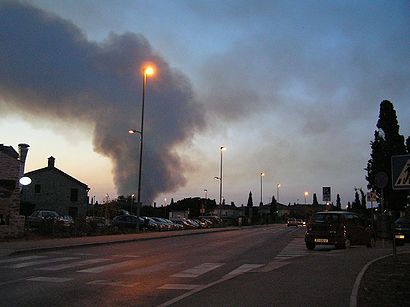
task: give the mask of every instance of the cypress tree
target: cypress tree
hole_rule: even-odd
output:
[[[405,145],[404,136],[399,134],[399,126],[395,109],[390,101],[385,100],[381,102],[380,107],[379,118],[377,124],[378,130],[375,131],[374,137],[374,141],[371,142],[371,157],[367,164],[366,170],[367,172],[366,180],[368,181],[368,190],[376,191],[380,194],[380,188],[377,187],[375,181],[376,175],[380,172],[384,172],[388,175],[390,183],[384,188],[385,209],[392,210],[399,210],[403,209],[406,203],[406,192],[394,190],[392,189],[391,180],[391,155],[397,155],[406,154],[407,150]]]
[[[249,192],[248,202],[247,203],[247,207],[253,207],[253,203],[252,194],[253,193]]]
[[[336,204],[337,210],[341,210],[341,201],[340,196],[341,195],[337,194],[336,199]]]

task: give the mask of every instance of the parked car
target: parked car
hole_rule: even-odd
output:
[[[297,219],[297,226],[306,226],[306,222],[302,219]]]
[[[144,229],[149,230],[165,230],[165,229],[164,225],[160,223],[154,219],[150,217],[142,216],[142,218],[144,221]]]
[[[298,222],[297,222],[296,218],[288,218],[287,223],[287,225],[288,227],[292,226],[296,226],[296,227],[298,226]]]
[[[394,223],[394,238],[396,242],[396,245],[402,245],[406,242],[410,242],[410,216],[405,216],[398,218]]]
[[[97,230],[103,229],[110,226],[110,224],[109,220],[104,217],[103,217],[90,216],[86,217],[86,222],[92,229]]]
[[[58,220],[63,227],[69,228],[74,225],[74,220],[71,216],[67,215],[61,215],[58,219]]]
[[[29,227],[37,228],[41,226],[40,225],[46,221],[57,221],[62,217],[56,211],[48,210],[35,210],[31,215],[27,217],[27,223]]]
[[[319,212],[314,214],[308,223],[305,238],[306,247],[310,250],[314,249],[316,245],[335,245],[336,248],[350,248],[351,245],[356,244],[363,244],[369,247],[374,247],[376,235],[370,224],[366,222],[363,218],[357,214],[351,212],[341,211],[328,211],[324,212]]]
[[[144,227],[144,221],[140,216],[138,220],[138,216],[130,215],[120,215],[113,218],[112,222],[112,226],[117,227],[121,229],[136,229],[139,224],[140,229]]]

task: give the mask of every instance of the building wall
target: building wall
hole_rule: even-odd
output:
[[[8,182],[2,185],[2,193],[0,197],[0,238],[14,238],[23,236],[24,232],[24,223],[25,221],[24,216],[19,216],[20,202],[20,191],[18,181],[21,162],[18,160],[0,151],[0,179],[3,183]],[[4,189],[6,185],[8,189]]]
[[[70,215],[75,218],[78,216],[85,216],[86,214],[88,203],[88,192],[86,188],[68,176],[66,176],[53,167],[48,170],[36,173],[34,172],[29,175],[33,182],[30,185],[23,188],[22,201],[30,202],[36,205],[34,209],[47,209],[54,210],[63,215]],[[72,189],[78,189],[77,200],[72,199]],[[78,213],[74,213],[75,210]]]

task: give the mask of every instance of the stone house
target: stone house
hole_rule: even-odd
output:
[[[23,187],[22,191],[21,200],[35,205],[35,210],[44,209],[53,210],[62,215],[69,215],[75,219],[79,216],[85,216],[86,214],[89,201],[88,191],[90,187],[57,168],[55,166],[55,157],[49,157],[47,167],[39,169],[26,173],[25,176],[30,177],[32,181],[30,185]]]
[[[24,216],[19,215],[20,209],[20,187],[19,180],[24,172],[25,161],[29,146],[26,144],[19,144],[19,154],[10,146],[5,146],[0,143],[0,238],[15,238],[23,236],[24,232],[24,225],[25,221]]]

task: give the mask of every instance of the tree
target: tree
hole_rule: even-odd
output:
[[[247,207],[253,207],[253,203],[252,194],[250,190],[248,198]]]
[[[272,198],[272,199],[270,207],[270,213],[272,217],[274,223],[275,221],[276,223],[277,210],[278,212],[277,207],[277,201],[273,195]]]
[[[312,204],[313,206],[317,206],[320,204],[318,202],[316,193],[314,193],[313,196],[313,200]]]
[[[359,189],[361,196],[361,202],[362,210],[365,211],[367,210],[366,203],[366,196],[362,188]]]
[[[388,176],[390,181],[392,176],[391,171],[391,155],[397,155],[406,154],[407,151],[404,140],[404,136],[400,135],[396,112],[394,109],[393,104],[389,101],[385,100],[380,103],[380,111],[377,126],[378,130],[375,131],[374,136],[374,141],[371,142],[371,156],[366,168],[367,174],[366,179],[368,182],[368,189],[374,191],[381,191],[376,185],[375,179],[378,173],[385,172]],[[391,210],[399,210],[403,209],[406,203],[406,192],[393,190],[391,184],[388,184],[384,190],[385,208]]]
[[[356,212],[360,211],[361,207],[360,198],[359,193],[357,189],[355,189],[355,199],[352,205],[352,210]]]
[[[336,206],[338,210],[341,210],[341,201],[340,196],[341,195],[337,194],[336,199]]]

